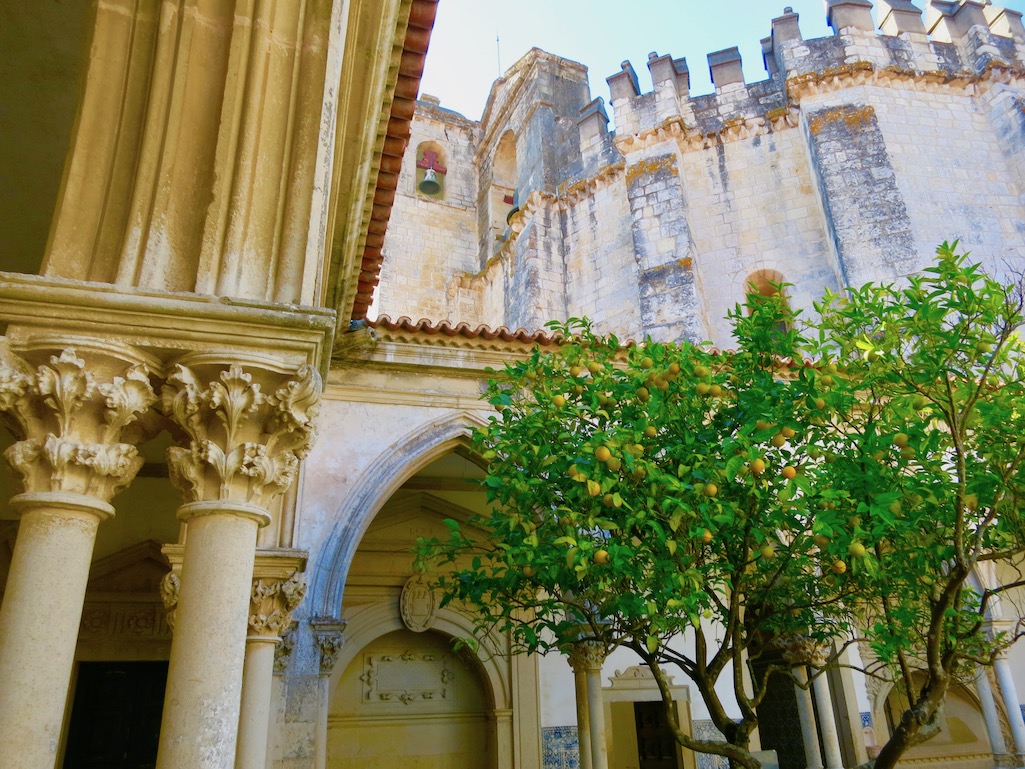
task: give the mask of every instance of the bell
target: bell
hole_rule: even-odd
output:
[[[418,190],[425,195],[432,195],[436,194],[441,190],[441,186],[438,182],[436,172],[433,168],[428,168],[425,172],[423,180],[418,185]]]

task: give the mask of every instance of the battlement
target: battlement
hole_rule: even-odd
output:
[[[736,47],[707,54],[707,62],[715,91],[711,94],[691,96],[687,59],[650,53],[647,61],[653,90],[642,92],[637,74],[630,61],[624,61],[620,72],[607,77],[618,136],[635,135],[675,121],[699,135],[716,134],[739,121],[771,117],[798,97],[800,88],[827,75],[857,70],[926,77],[935,82],[985,78],[996,69],[1019,71],[1025,67],[1025,29],[1020,12],[991,4],[991,0],[928,0],[925,4],[908,0],[876,0],[874,11],[871,0],[827,0],[827,22],[835,32],[832,36],[805,40],[800,30],[798,14],[789,7],[771,21],[770,34],[760,42],[767,79],[753,83],[745,83],[740,53]]]

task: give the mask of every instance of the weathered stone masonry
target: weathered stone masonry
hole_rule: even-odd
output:
[[[443,205],[427,200],[405,181],[385,248],[390,270],[382,292],[381,313],[534,328],[555,317],[586,316],[622,337],[691,338],[730,344],[725,314],[740,300],[750,279],[768,276],[788,281],[791,305],[807,310],[823,290],[873,279],[897,280],[928,265],[938,242],[957,239],[992,271],[1025,255],[1025,33],[1020,13],[974,1],[927,3],[923,13],[909,2],[877,4],[878,32],[868,2],[832,0],[826,6],[834,36],[804,41],[797,14],[785,10],[762,43],[767,80],[745,84],[736,48],[708,55],[715,93],[692,96],[686,59],[652,53],[647,62],[653,89],[645,94],[630,62],[608,79],[617,130],[609,132],[603,99],[591,99],[582,65],[533,49],[496,81],[480,123],[421,102],[412,131],[450,145],[450,197]],[[515,179],[511,196],[500,180]],[[415,208],[415,220],[401,215]]]

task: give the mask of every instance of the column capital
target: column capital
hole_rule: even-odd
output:
[[[772,645],[781,651],[782,656],[787,663],[793,666],[811,665],[815,667],[822,667],[826,662],[828,650],[824,645],[806,636],[792,634],[775,639]]]
[[[298,607],[307,591],[305,575],[295,570],[291,575],[283,579],[278,577],[254,578],[248,622],[249,637],[269,637],[277,641],[293,624],[292,612]]]
[[[573,644],[568,647],[568,660],[572,669],[576,672],[600,671],[604,663],[606,655],[604,646],[598,643],[585,641]]]
[[[275,675],[284,675],[290,658],[296,644],[296,636],[295,631],[290,629],[285,631],[275,649],[273,669]]]
[[[25,492],[16,499],[21,507],[42,503],[87,508],[103,518],[113,514],[109,499],[128,486],[144,462],[133,442],[143,438],[139,430],[125,442],[126,433],[157,400],[150,382],[149,368],[141,357],[128,348],[83,339],[78,347],[63,347],[58,340],[39,340],[18,355],[5,344],[0,345],[0,407],[12,432],[20,439],[5,451],[5,457],[20,479]]]
[[[301,459],[306,457],[316,437],[315,424],[323,384],[315,368],[305,364],[296,371],[282,371],[268,361],[229,362],[206,355],[189,356],[173,366],[161,393],[161,408],[181,435],[181,445],[167,449],[170,479],[187,502],[182,511],[193,512],[196,504],[217,501],[265,511],[274,497],[286,491],[293,481]]]
[[[330,676],[337,662],[341,649],[344,644],[344,637],[343,632],[346,622],[339,622],[319,623],[315,621],[311,625],[314,639],[320,655],[320,676]]]

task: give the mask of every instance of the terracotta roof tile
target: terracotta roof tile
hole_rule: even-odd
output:
[[[414,322],[408,315],[393,319],[387,315],[383,315],[374,320],[365,320],[366,326],[376,329],[381,328],[390,331],[398,331],[413,332],[428,335],[441,335],[451,337],[457,336],[469,339],[483,339],[489,342],[496,339],[506,342],[519,342],[528,344],[549,345],[557,344],[562,338],[559,334],[552,334],[545,331],[529,331],[523,328],[512,330],[505,326],[493,328],[485,324],[473,326],[465,322],[455,323],[448,321],[434,322],[425,318]]]
[[[395,96],[392,103],[385,142],[384,156],[401,158],[410,134],[410,122],[423,69],[426,52],[437,12],[438,0],[413,0],[401,57]],[[362,258],[360,278],[351,317],[355,320],[365,319],[379,276],[382,261],[380,251],[384,231],[389,219],[399,175],[394,163],[384,162],[378,176],[366,247]]]

